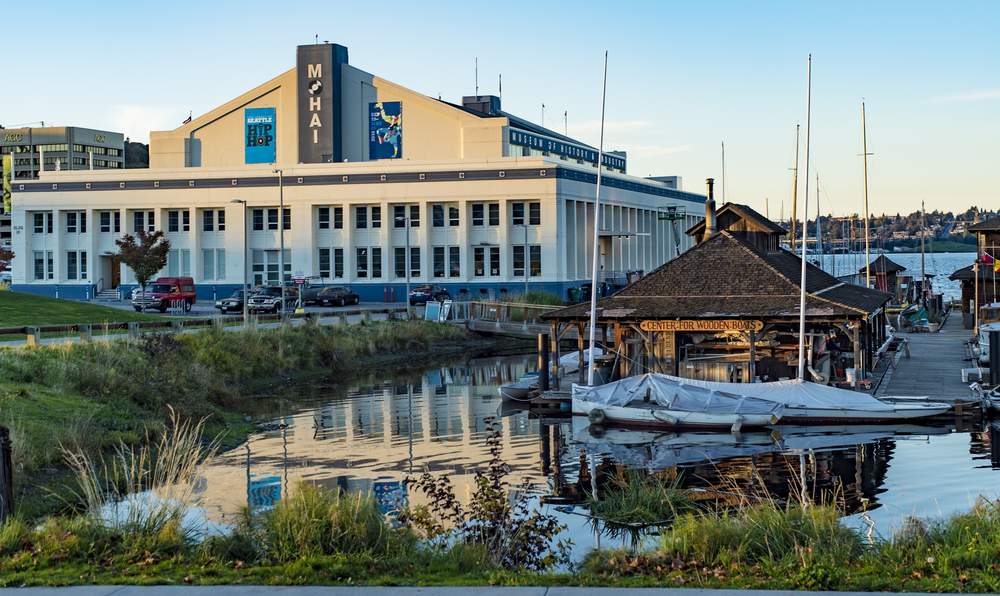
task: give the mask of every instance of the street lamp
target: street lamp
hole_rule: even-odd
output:
[[[406,276],[406,296],[405,296],[407,315],[407,319],[413,319],[410,299],[411,269],[410,242],[410,218],[404,207],[404,214],[402,217],[398,216],[393,217],[395,222],[405,222],[405,250],[404,265]]]
[[[243,322],[244,326],[248,326],[248,304],[249,294],[248,271],[249,267],[248,262],[248,242],[247,219],[247,201],[240,199],[232,199],[230,202],[234,204],[241,204],[243,209],[243,304]]]
[[[275,168],[272,173],[278,174],[279,202],[279,211],[278,215],[279,229],[279,276],[282,320],[284,320],[285,314],[285,274],[284,251],[284,230],[285,226],[284,213],[283,188],[283,170],[279,168]]]

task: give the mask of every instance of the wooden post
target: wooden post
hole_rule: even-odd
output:
[[[628,355],[622,340],[622,328],[619,322],[615,320],[613,329],[614,337],[614,346],[619,355],[618,366],[618,377],[622,378],[626,376],[626,359],[623,355],[627,357]]]
[[[749,364],[749,382],[754,383],[756,376],[755,364],[756,360],[756,331],[752,328],[749,332],[750,349],[749,352],[750,359]]]
[[[92,339],[92,328],[91,324],[79,324],[78,329],[79,335],[81,342],[90,342]]]
[[[578,371],[579,378],[577,382],[581,385],[585,384],[587,375],[586,374],[585,368],[589,362],[589,359],[585,358],[586,341],[584,336],[585,330],[584,323],[578,322],[577,325]]]
[[[561,325],[557,322],[554,323],[555,332],[551,337],[550,353],[551,357],[550,371],[554,371],[554,374],[550,372],[550,385],[554,385],[554,389],[560,389],[559,365],[560,361],[560,353]]]
[[[13,471],[11,447],[10,433],[6,427],[0,426],[0,526],[13,515],[14,502],[13,501]]]
[[[543,392],[549,390],[550,352],[550,341],[549,334],[545,333],[538,334],[538,360],[539,382],[539,390]]]

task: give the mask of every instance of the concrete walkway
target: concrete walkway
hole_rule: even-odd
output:
[[[966,398],[974,397],[968,386],[961,381],[961,369],[973,366],[967,359],[965,344],[971,336],[971,332],[962,327],[961,314],[953,312],[938,333],[910,333],[901,335],[909,340],[911,358],[901,358],[896,369],[889,372],[891,376],[879,387],[878,396],[920,396]]]
[[[0,589],[0,596],[279,596],[520,596],[733,596],[738,591],[690,588],[645,588],[505,587],[285,587],[263,586],[154,586],[146,587],[124,586],[94,586],[90,587]],[[872,596],[866,592],[831,592],[739,590],[740,596]],[[912,593],[882,593],[908,595]]]

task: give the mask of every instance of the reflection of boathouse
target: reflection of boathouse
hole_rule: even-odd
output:
[[[598,333],[616,357],[616,374],[623,376],[655,371],[704,380],[746,382],[755,378],[771,380],[797,376],[801,258],[779,246],[784,230],[747,206],[728,203],[714,213],[711,199],[706,206],[706,223],[694,226],[687,232],[700,241],[695,247],[598,304]],[[821,382],[843,380],[847,368],[857,366],[869,372],[885,336],[887,293],[845,283],[807,263],[806,324],[807,364],[813,379]],[[589,304],[579,304],[548,313],[556,338],[575,328],[582,346],[589,320]]]

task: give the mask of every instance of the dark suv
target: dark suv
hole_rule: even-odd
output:
[[[280,286],[267,286],[261,288],[251,295],[248,301],[248,310],[253,313],[266,312],[277,313],[289,307],[294,307],[298,299],[298,293],[296,289],[292,287],[285,287],[285,302],[283,306],[281,303],[281,290]]]
[[[450,293],[442,287],[437,285],[421,285],[411,289],[409,296],[409,304],[414,305],[425,304],[430,301],[441,301],[451,299]]]

